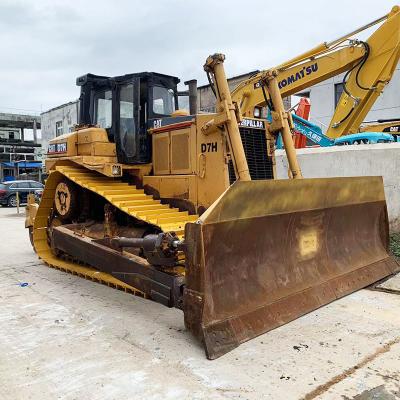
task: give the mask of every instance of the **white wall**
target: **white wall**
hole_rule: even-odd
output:
[[[388,210],[390,230],[400,232],[400,143],[393,143],[391,144],[382,144],[343,146],[324,148],[315,148],[301,149],[297,150],[298,158],[304,178],[366,176],[383,176],[384,186]],[[287,179],[287,159],[283,150],[276,151],[277,171],[277,175],[278,179]]]

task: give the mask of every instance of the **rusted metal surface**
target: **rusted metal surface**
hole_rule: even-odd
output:
[[[311,179],[295,181],[263,181],[237,182],[200,218],[201,224],[188,224],[185,233],[187,244],[187,266],[184,302],[185,322],[187,328],[204,341],[208,358],[214,359],[233,349],[241,343],[292,320],[336,299],[375,282],[398,270],[398,264],[388,253],[388,219],[381,177],[360,177],[356,178]]]

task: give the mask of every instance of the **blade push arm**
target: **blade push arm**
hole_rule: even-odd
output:
[[[238,123],[241,119],[237,109],[232,101],[231,96],[223,65],[226,56],[217,53],[208,57],[204,67],[217,99],[217,115],[201,128],[204,134],[217,126],[225,126],[225,134],[231,153],[235,174],[238,180],[245,181],[251,180],[249,169],[243,145],[240,134]],[[290,127],[291,123],[290,116],[284,109],[283,101],[279,90],[276,71],[266,76],[266,89],[271,100],[274,110],[272,113],[272,122],[269,127],[272,132],[281,131],[289,164],[290,176],[295,179],[303,178],[297,159]]]

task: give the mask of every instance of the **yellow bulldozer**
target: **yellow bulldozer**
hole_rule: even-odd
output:
[[[202,341],[209,359],[214,359],[233,349],[241,343],[281,325],[334,300],[386,277],[398,271],[398,265],[388,252],[388,219],[382,177],[303,179],[294,148],[289,114],[284,109],[277,70],[264,71],[258,82],[271,109],[272,122],[242,116],[239,104],[232,100],[224,70],[224,55],[216,54],[208,57],[204,67],[216,96],[216,112],[187,115],[177,109],[178,78],[156,73],[139,73],[111,78],[89,74],[76,79],[81,89],[79,124],[73,132],[57,137],[50,142],[46,162],[49,174],[40,204],[29,198],[26,221],[34,249],[42,260],[50,266],[128,291],[168,306],[183,309],[186,328]],[[278,133],[282,134],[292,179],[275,180],[274,141]]]

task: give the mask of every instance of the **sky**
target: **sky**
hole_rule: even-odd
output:
[[[111,76],[144,71],[153,71],[178,76],[182,81],[197,78],[199,85],[206,83],[206,77],[202,67],[207,56],[219,51],[226,55],[225,67],[228,76],[273,67],[322,42],[336,38],[387,13],[395,3],[389,0],[358,0],[282,1],[258,0],[245,1],[227,0],[79,0],[0,0],[0,35],[2,55],[0,59],[0,112],[41,112],[79,97],[79,89],[75,84],[76,77],[88,73]]]

